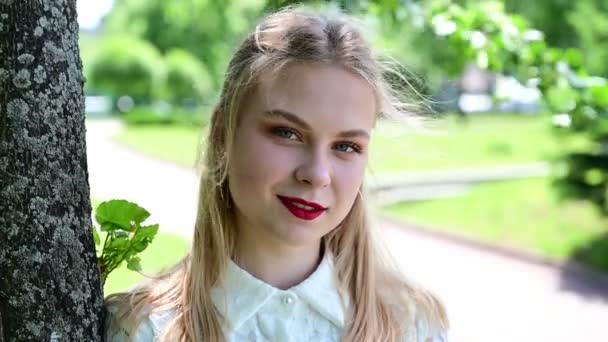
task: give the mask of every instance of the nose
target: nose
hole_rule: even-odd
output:
[[[331,182],[331,167],[327,157],[323,155],[320,151],[316,151],[309,154],[297,168],[295,172],[295,176],[298,181],[313,186],[311,187],[320,188],[328,186]]]

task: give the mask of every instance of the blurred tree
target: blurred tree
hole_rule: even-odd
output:
[[[604,0],[588,0],[580,1],[573,2],[574,10],[567,15],[567,23],[576,29],[577,35],[579,40],[578,44],[585,57],[585,62],[586,66],[591,73],[608,77],[608,2]]]
[[[235,47],[237,42],[248,30],[266,4],[266,0],[237,0],[233,1],[215,0],[188,0],[176,1],[154,0],[116,0],[115,4],[106,21],[106,27],[110,33],[131,34],[150,42],[163,54],[174,48],[180,48],[190,52],[202,61],[212,75],[214,84],[218,86],[221,82],[221,77],[228,61],[227,57]]]
[[[114,97],[128,95],[137,100],[146,102],[160,97],[162,89],[165,83],[166,73],[166,68],[163,58],[155,47],[149,43],[137,38],[123,35],[106,37],[99,45],[91,61],[88,72],[89,90],[109,94]]]
[[[608,57],[608,45],[607,41],[608,35],[608,3],[604,0],[579,0],[575,1],[565,0],[539,0],[533,1],[505,0],[506,11],[519,14],[528,19],[532,26],[544,32],[546,42],[552,46],[562,48],[580,48],[584,56],[587,69],[594,74],[608,76],[608,64],[604,62]]]
[[[506,72],[518,76],[522,82],[534,81],[542,93],[546,107],[551,114],[559,114],[561,130],[564,134],[562,138],[575,135],[582,135],[590,142],[588,146],[575,152],[567,151],[561,159],[564,171],[557,181],[566,196],[588,200],[594,203],[604,215],[608,215],[608,79],[590,76],[587,70],[583,53],[575,48],[562,49],[550,47],[545,43],[542,32],[532,29],[522,17],[506,14],[502,3],[495,1],[480,2],[466,7],[457,6],[447,1],[437,0],[427,10],[427,22],[435,33],[447,44],[475,62],[479,67],[498,72]]]
[[[567,0],[538,0],[532,1],[510,0],[504,0],[506,11],[510,13],[516,13],[526,18],[532,26],[544,32],[547,43],[552,46],[564,48],[573,47],[577,45],[578,40],[575,28],[567,19],[568,15],[574,8],[577,3],[583,3],[596,0],[579,0],[575,1]]]
[[[199,104],[213,95],[213,83],[210,75],[206,68],[197,58],[187,51],[180,49],[172,49],[166,55],[167,73],[166,92],[170,100],[176,104],[184,100],[191,100]]]

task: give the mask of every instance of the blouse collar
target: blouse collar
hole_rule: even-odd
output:
[[[345,315],[344,303],[339,293],[335,275],[333,261],[329,253],[325,253],[324,257],[315,271],[305,280],[299,284],[286,290],[278,289],[256,278],[238,266],[230,259],[225,275],[224,287],[216,287],[211,292],[212,301],[226,321],[230,330],[236,330],[246,321],[250,318],[273,296],[287,296],[291,293],[295,294],[299,299],[303,300],[312,308],[339,328],[343,328]]]

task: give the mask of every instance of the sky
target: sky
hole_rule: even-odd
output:
[[[113,0],[78,0],[77,3],[78,21],[81,29],[92,29],[96,28],[99,24],[102,17],[109,12],[112,7]]]

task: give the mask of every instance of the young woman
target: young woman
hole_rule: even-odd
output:
[[[447,320],[443,307],[434,297],[410,283],[380,257],[366,213],[364,178],[372,129],[378,117],[406,114],[383,74],[383,69],[354,25],[344,16],[329,17],[296,9],[289,9],[267,16],[242,44],[231,60],[219,103],[212,116],[200,186],[198,213],[191,253],[173,269],[127,293],[110,296],[106,301],[111,312],[107,330],[109,341],[392,341],[446,341]]]

